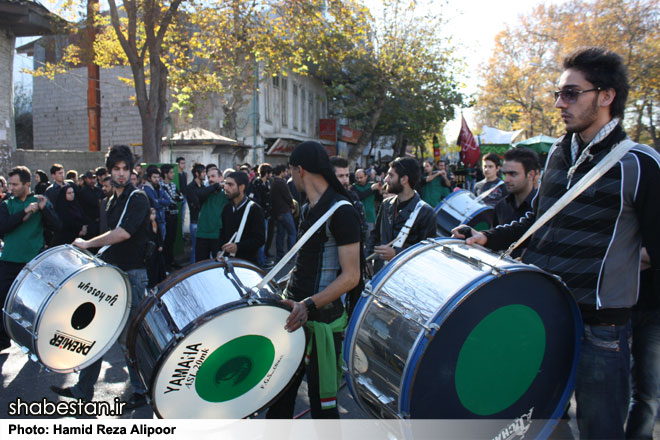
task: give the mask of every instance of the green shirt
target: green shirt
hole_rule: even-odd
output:
[[[439,176],[428,182],[422,186],[421,193],[422,200],[428,203],[431,207],[435,208],[450,192],[450,190],[447,186],[443,185],[442,176]]]
[[[4,246],[0,260],[9,262],[20,263],[26,263],[33,259],[41,250],[44,244],[42,217],[41,211],[37,209],[37,212],[33,213],[28,220],[24,222],[11,231],[4,235]],[[4,202],[7,207],[10,216],[22,211],[31,203],[39,201],[35,195],[29,195],[24,202],[14,196]]]
[[[366,223],[375,223],[376,221],[375,199],[375,195],[373,193],[361,201],[364,207],[365,213]],[[360,185],[356,183],[354,185],[355,188],[362,192],[367,190],[371,188],[372,182],[367,182],[367,185]]]
[[[202,205],[199,215],[197,232],[196,236],[200,238],[213,239],[219,239],[220,235],[220,230],[222,226],[222,218],[221,216],[223,208],[228,201],[224,191],[217,191],[210,195],[206,201]]]

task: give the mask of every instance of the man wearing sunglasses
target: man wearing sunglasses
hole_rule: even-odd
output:
[[[531,236],[523,256],[524,262],[536,265],[561,277],[577,300],[582,314],[584,330],[575,386],[576,408],[580,438],[623,438],[629,400],[630,350],[628,343],[628,329],[632,309],[638,298],[641,247],[646,246],[653,270],[660,269],[660,185],[660,154],[647,146],[637,144],[604,175]],[[585,48],[572,53],[564,61],[555,103],[566,128],[566,134],[558,140],[549,153],[538,195],[527,214],[518,221],[483,232],[472,231],[472,236],[466,240],[467,244],[478,243],[494,250],[505,249],[518,238],[570,188],[601,161],[617,144],[628,138],[622,126],[622,120],[629,88],[625,66],[619,55],[601,48]],[[460,238],[465,237],[455,230],[454,235]]]

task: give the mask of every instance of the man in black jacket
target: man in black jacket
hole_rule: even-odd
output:
[[[100,201],[103,197],[103,190],[95,185],[96,181],[95,177],[92,171],[90,170],[83,175],[83,184],[78,194],[80,205],[85,215],[89,221],[87,232],[87,234],[82,238],[89,239],[99,234],[99,222],[100,216],[99,212]]]
[[[523,260],[560,276],[578,302],[584,325],[583,341],[577,368],[575,395],[578,424],[581,438],[623,438],[629,400],[630,352],[628,338],[631,311],[638,298],[641,247],[647,247],[651,268],[660,269],[660,231],[658,227],[660,190],[660,154],[648,146],[636,144],[602,177],[565,207],[529,238]],[[564,71],[560,77],[555,106],[560,110],[567,132],[550,150],[538,195],[530,212],[518,221],[480,233],[476,231],[466,240],[467,244],[477,243],[495,250],[505,249],[515,241],[563,195],[602,160],[617,145],[628,138],[621,124],[629,88],[625,66],[619,55],[601,48],[586,48],[574,52],[564,60]],[[453,235],[464,238],[456,229]]]
[[[249,182],[248,176],[243,172],[230,172],[226,178],[224,187],[226,196],[232,203],[225,205],[222,212],[222,225],[220,236],[221,249],[226,254],[247,260],[258,266],[258,251],[265,241],[264,214],[259,204],[245,197],[245,189]]]
[[[200,163],[195,163],[192,167],[192,171],[193,179],[190,184],[185,187],[184,193],[189,207],[190,219],[190,233],[192,242],[192,246],[190,262],[191,264],[195,262],[196,248],[196,235],[198,222],[199,212],[201,208],[201,203],[199,197],[199,193],[203,190],[204,186],[203,183],[206,177],[206,169],[204,165]]]
[[[436,235],[436,221],[434,209],[423,201],[417,192],[413,189],[418,183],[420,176],[420,167],[417,161],[409,156],[392,160],[385,180],[387,192],[396,195],[383,201],[379,210],[374,231],[370,242],[374,245],[373,250],[377,255],[374,265],[374,271],[379,270],[387,262],[404,249],[425,239]],[[410,216],[415,216],[412,227],[403,229]]]

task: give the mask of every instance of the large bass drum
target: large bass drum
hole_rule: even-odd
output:
[[[492,224],[494,216],[494,208],[487,205],[476,197],[472,192],[465,190],[459,190],[453,192],[443,199],[441,203],[435,208],[437,223],[437,231],[439,236],[444,237],[450,237],[452,229],[462,224],[468,225],[479,231],[488,229]]]
[[[226,419],[247,417],[269,404],[285,389],[302,361],[305,345],[305,335],[301,328],[290,334],[284,328],[289,311],[276,295],[276,288],[273,283],[260,293],[244,287],[257,286],[265,274],[258,268],[245,260],[229,259],[222,262],[207,260],[190,266],[173,274],[154,288],[143,302],[129,328],[127,337],[129,357],[149,391],[150,401],[156,415],[162,418],[211,418]]]
[[[125,274],[113,266],[107,264],[98,258],[71,245],[63,245],[48,249],[26,264],[13,283],[4,305],[4,325],[9,336],[22,347],[32,360],[41,362],[49,370],[60,373],[66,373],[79,370],[95,362],[109,350],[123,329],[130,313],[130,285]]]
[[[347,329],[344,356],[350,390],[361,407],[374,416],[381,418],[462,419],[529,419],[541,421],[531,425],[536,435],[547,436],[561,416],[572,393],[582,331],[581,317],[576,303],[562,282],[536,267],[498,256],[482,248],[467,246],[462,240],[438,238],[415,245],[399,255],[372,279],[356,306]]]

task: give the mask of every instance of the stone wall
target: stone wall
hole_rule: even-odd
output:
[[[87,151],[89,147],[87,105],[87,67],[74,69],[64,74],[56,75],[53,81],[42,77],[34,79],[33,97],[34,150],[57,149]],[[129,67],[117,67],[110,69],[102,69],[100,74],[101,88],[101,144],[105,150],[109,145],[141,143],[141,123],[138,110],[134,103],[134,87],[121,81],[118,77],[133,78]],[[36,52],[34,58],[39,58]]]
[[[45,170],[46,174],[50,175],[49,168],[55,163],[59,163],[63,165],[65,171],[74,170],[81,172],[101,166],[105,166],[105,152],[74,151],[60,150],[26,150],[18,149],[13,152],[12,161],[12,166],[16,166],[20,165],[27,166],[33,174],[33,184],[35,180],[34,174],[37,169]]]

